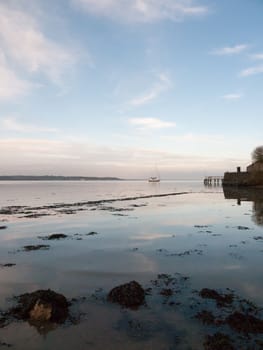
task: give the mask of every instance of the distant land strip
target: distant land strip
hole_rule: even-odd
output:
[[[0,176],[0,181],[97,181],[101,180],[106,181],[112,181],[119,180],[119,181],[123,180],[123,179],[115,177],[96,177],[76,176],[65,176],[45,175],[40,176],[30,175],[3,175],[5,176]]]

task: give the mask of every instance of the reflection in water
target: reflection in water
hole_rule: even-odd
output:
[[[47,350],[63,348],[63,350],[103,349],[126,350],[189,349],[204,350],[203,342],[207,334],[225,329],[227,325],[205,325],[195,316],[203,310],[219,316],[218,312],[230,312],[230,308],[218,309],[215,302],[202,299],[197,291],[207,288],[229,294],[229,287],[237,295],[261,306],[263,302],[262,259],[262,226],[252,225],[250,216],[244,216],[244,209],[252,205],[241,201],[253,201],[258,224],[262,223],[263,190],[225,191],[225,198],[237,198],[230,201],[224,200],[221,186],[203,188],[203,184],[163,182],[156,184],[132,181],[123,183],[99,183],[65,184],[48,184],[39,189],[36,184],[20,184],[27,187],[21,191],[17,185],[11,194],[7,189],[4,196],[1,190],[0,206],[8,205],[10,196],[14,199],[13,204],[45,205],[54,203],[53,197],[43,195],[37,202],[32,199],[33,188],[49,193],[56,191],[56,203],[116,198],[171,192],[194,191],[186,195],[147,199],[147,205],[142,206],[141,201],[123,202],[116,208],[133,208],[133,212],[127,211],[128,216],[115,216],[110,209],[104,211],[91,209],[70,215],[60,212],[50,217],[14,219],[10,214],[5,229],[0,236],[0,263],[16,263],[12,268],[0,267],[0,310],[7,310],[14,305],[9,296],[27,293],[40,289],[51,289],[63,294],[71,301],[70,314],[73,319],[47,333],[48,329],[37,329],[26,322],[13,322],[0,330],[0,343],[12,344],[14,349],[25,350]],[[138,281],[147,292],[147,305],[137,310],[124,310],[118,305],[107,303],[107,294],[112,288],[133,280]],[[40,244],[39,236],[49,236],[55,233],[67,234],[68,238],[50,242],[50,250],[26,252],[20,250],[22,246]],[[237,339],[237,349],[249,348],[248,339]],[[236,200],[243,205],[238,207],[232,204]],[[99,235],[86,235],[95,230]],[[241,230],[249,226],[253,231]],[[235,296],[235,304],[240,305]],[[185,278],[180,282],[179,275]],[[21,201],[14,200],[21,197]]]
[[[252,211],[253,209],[252,219],[254,223],[260,226],[263,226],[263,188],[249,188],[227,187],[223,187],[224,195],[226,199],[237,199],[237,204],[240,205],[242,201],[249,201],[253,202]]]

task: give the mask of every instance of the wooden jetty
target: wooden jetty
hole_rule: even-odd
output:
[[[208,185],[206,186],[213,185],[221,185],[223,180],[223,176],[206,176],[204,179],[204,185]]]

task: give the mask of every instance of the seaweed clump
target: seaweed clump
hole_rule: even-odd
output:
[[[263,320],[260,319],[252,315],[241,313],[237,311],[232,314],[229,315],[226,319],[226,323],[233,329],[240,333],[263,333]]]
[[[16,297],[18,302],[17,306],[10,310],[10,314],[16,318],[21,320],[30,321],[33,323],[44,323],[48,322],[53,323],[64,323],[70,313],[68,309],[70,304],[64,296],[49,289],[47,290],[38,290],[34,292],[30,293],[26,293]]]
[[[199,295],[203,298],[208,299],[212,299],[216,301],[218,307],[224,307],[233,303],[234,298],[233,294],[221,294],[216,291],[217,290],[207,288],[203,288],[200,292]]]
[[[207,350],[235,350],[235,349],[232,344],[231,340],[229,336],[219,332],[218,332],[213,335],[207,335],[204,344],[204,349]]]
[[[137,282],[135,281],[131,281],[131,282],[118,286],[112,289],[109,293],[107,298],[108,300],[109,301],[113,303],[117,303],[125,307],[130,308],[137,308],[143,304],[144,304],[145,300],[145,292],[141,285]]]

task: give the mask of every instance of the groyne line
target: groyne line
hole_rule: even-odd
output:
[[[84,202],[68,203],[57,203],[50,205],[46,205],[39,207],[31,207],[29,208],[33,210],[46,209],[55,209],[59,207],[73,207],[88,206],[97,205],[105,203],[109,203],[127,201],[137,200],[141,199],[145,199],[163,197],[182,195],[191,193],[193,192],[173,192],[171,193],[158,194],[152,195],[148,195],[131,197],[119,198],[108,199],[89,201]]]

